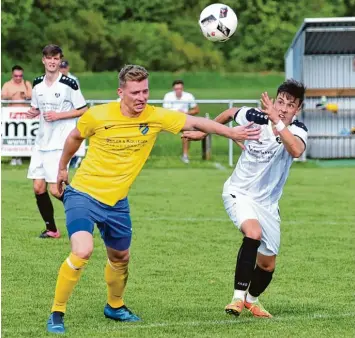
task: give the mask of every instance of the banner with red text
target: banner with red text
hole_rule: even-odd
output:
[[[32,119],[28,119],[26,113],[30,107],[1,107],[1,156],[20,157],[30,157],[32,152],[32,148],[35,142],[35,138],[39,127],[39,117]],[[85,142],[83,142],[76,155],[81,156],[85,156]]]

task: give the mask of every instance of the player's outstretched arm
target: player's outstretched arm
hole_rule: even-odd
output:
[[[57,179],[57,187],[60,194],[62,194],[63,190],[63,183],[68,184],[68,175],[67,166],[72,158],[79,148],[84,138],[81,137],[80,131],[76,128],[72,130],[72,131],[67,138],[65,142],[64,148],[62,154],[59,164],[58,174]]]
[[[243,140],[258,140],[260,136],[260,131],[261,131],[259,126],[250,128],[254,124],[252,122],[245,126],[240,126],[232,128],[227,127],[220,123],[205,118],[197,117],[190,116],[188,115],[184,126],[182,130],[185,131],[201,131],[208,134],[215,134],[238,141]]]
[[[214,120],[215,121],[221,124],[225,124],[233,120],[235,114],[238,109],[239,108],[229,108],[217,116]],[[184,132],[182,137],[184,137],[192,141],[196,141],[204,139],[204,138],[209,134],[204,132],[198,131],[187,131],[185,132]]]

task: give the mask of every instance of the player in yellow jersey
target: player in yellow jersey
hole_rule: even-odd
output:
[[[67,302],[77,282],[93,251],[93,232],[95,222],[98,227],[106,247],[108,259],[105,270],[105,276],[108,292],[104,315],[111,319],[122,321],[137,321],[141,319],[131,312],[125,305],[122,299],[128,276],[129,249],[131,241],[132,228],[127,197],[130,187],[141,170],[149,155],[159,132],[163,130],[176,134],[186,130],[197,130],[224,136],[234,140],[259,139],[260,128],[248,128],[252,125],[241,127],[229,128],[211,120],[195,117],[146,104],[149,96],[148,73],[142,66],[127,65],[120,72],[118,93],[122,101],[91,107],[79,120],[77,126],[67,138],[60,162],[57,182],[59,191],[63,192],[63,183],[68,184],[67,165],[85,138],[90,138],[87,154],[71,183],[66,187],[63,200],[66,212],[66,222],[71,244],[71,253],[60,267],[51,314],[47,324],[48,332],[61,333],[65,332],[63,319]]]

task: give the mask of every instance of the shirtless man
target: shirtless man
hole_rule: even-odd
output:
[[[4,84],[2,88],[1,95],[2,100],[30,100],[32,95],[32,86],[30,82],[24,80],[23,75],[24,71],[22,67],[18,65],[12,66],[12,79]],[[15,158],[15,157],[10,160],[10,165],[22,165],[22,159],[19,157]],[[16,107],[21,107],[28,106],[24,103],[12,103],[7,106]]]
[[[21,66],[16,65],[12,67],[12,79],[4,84],[2,88],[1,95],[2,100],[30,100],[32,95],[32,86],[30,82],[24,80],[23,75],[24,71]],[[25,105],[22,103],[13,103],[8,106],[19,106],[21,107]]]

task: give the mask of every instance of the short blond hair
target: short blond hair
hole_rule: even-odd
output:
[[[119,75],[119,83],[120,87],[123,87],[126,83],[128,81],[135,81],[139,82],[144,80],[148,78],[149,74],[145,68],[141,66],[137,65],[126,65],[120,70]]]

